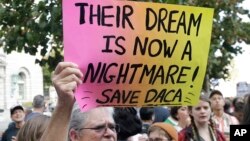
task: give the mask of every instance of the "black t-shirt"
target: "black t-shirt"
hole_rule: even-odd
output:
[[[6,129],[8,130],[5,130],[5,132],[3,134],[1,141],[11,141],[12,137],[12,136],[16,136],[20,128],[16,128],[16,126],[10,126]]]

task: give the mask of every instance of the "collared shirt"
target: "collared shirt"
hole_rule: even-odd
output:
[[[173,118],[173,117],[170,116],[163,122],[168,123],[174,126],[174,127],[177,131],[178,132],[182,130],[183,128],[180,126],[179,125],[178,121]]]
[[[239,122],[235,117],[225,113],[223,113],[222,117],[217,117],[217,116],[213,114],[212,117],[215,122],[216,126],[218,130],[225,134],[229,134],[230,129],[230,125],[235,125],[239,124]]]

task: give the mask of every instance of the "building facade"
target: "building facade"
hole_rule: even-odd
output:
[[[0,109],[7,109],[16,104],[21,104],[25,102],[29,102],[32,101],[33,97],[38,94],[43,94],[43,79],[42,68],[37,64],[35,64],[35,56],[33,56],[23,53],[12,52],[11,54],[5,54],[2,49],[1,47],[0,50]]]
[[[238,82],[237,85],[237,96],[240,97],[241,97],[247,94],[250,94],[250,84],[246,82]]]

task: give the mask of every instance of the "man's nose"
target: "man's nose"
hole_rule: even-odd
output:
[[[116,132],[114,131],[106,125],[105,132]]]
[[[109,127],[106,126],[105,131],[103,136],[105,136],[109,138],[114,137],[118,134],[117,133],[109,128]]]
[[[201,111],[202,113],[206,112],[206,109],[202,108],[201,107]]]

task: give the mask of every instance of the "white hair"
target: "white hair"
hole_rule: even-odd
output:
[[[78,104],[75,102],[72,110],[70,122],[69,128],[69,132],[72,129],[78,130],[83,127],[84,127],[86,121],[87,121],[89,114],[92,110],[90,110],[86,112],[81,112],[81,109],[80,109]],[[108,113],[106,113],[111,115],[109,116],[113,117],[114,112],[114,108],[112,107],[96,107],[99,108],[103,108],[103,109],[108,111]],[[70,138],[68,138],[68,141],[70,141]]]

